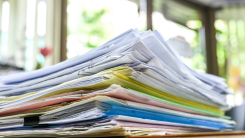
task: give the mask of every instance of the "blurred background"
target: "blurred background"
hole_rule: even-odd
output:
[[[184,62],[190,67],[195,70],[220,76],[226,78],[229,85],[229,89],[234,92],[234,95],[228,95],[227,103],[235,108],[226,114],[232,116],[238,124],[235,129],[240,130],[245,130],[245,107],[244,103],[245,91],[245,15],[245,0],[0,0],[0,77],[7,74],[38,69],[49,66],[85,53],[94,48],[101,45],[112,38],[129,29],[133,28],[137,28],[141,31],[145,31],[150,29],[159,31],[170,46],[180,54]]]

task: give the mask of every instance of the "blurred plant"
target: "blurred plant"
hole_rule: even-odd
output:
[[[97,0],[93,0],[79,1],[69,0],[68,9],[68,44],[69,42],[68,49],[68,58],[69,56],[69,52],[74,52],[70,55],[76,55],[81,54],[84,52],[82,51],[87,51],[97,47],[102,44],[111,37],[110,23],[106,24],[102,22],[103,15],[104,16],[109,13],[110,9],[109,8],[105,8],[102,6],[94,5],[96,1]],[[70,41],[69,38],[73,38]]]
[[[232,91],[234,92],[233,101],[235,105],[239,105],[243,102],[236,102],[240,99],[245,99],[245,69],[244,71],[245,63],[245,50],[244,46],[245,42],[244,40],[245,34],[243,30],[245,29],[244,25],[244,21],[231,19],[229,20],[222,20],[220,19],[215,21],[216,34],[217,44],[217,54],[219,69],[219,76],[226,78],[229,86]]]
[[[228,56],[229,50],[229,46],[228,27],[226,23],[225,25],[225,22],[221,20],[216,20],[215,25],[216,30],[217,48],[217,57],[219,69],[219,76],[220,76],[227,79],[228,75],[227,73],[228,67],[227,68],[228,62],[229,54]]]
[[[98,10],[88,11],[84,10],[81,14],[81,18],[82,17],[80,22],[80,26],[78,27],[78,31],[81,33],[86,34],[89,38],[87,42],[88,43],[85,43],[86,46],[92,49],[98,46],[99,46],[100,42],[106,39],[106,34],[107,32],[102,22],[101,23],[101,18],[106,12],[106,10],[105,9],[102,9]]]

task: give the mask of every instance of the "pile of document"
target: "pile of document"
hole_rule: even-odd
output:
[[[223,114],[229,107],[226,103],[226,95],[231,93],[226,89],[227,85],[224,79],[213,75],[197,72],[191,69],[183,63],[180,57],[171,48],[158,31],[151,31],[141,32],[136,29],[131,29],[100,46],[84,54],[52,66],[33,71],[15,74],[1,77],[1,81],[4,85],[0,85],[0,136],[5,137],[46,137],[82,137],[138,135],[165,135],[189,133],[221,131],[230,131],[236,123]]]

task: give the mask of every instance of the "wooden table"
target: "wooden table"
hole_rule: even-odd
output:
[[[207,133],[197,133],[187,134],[173,135],[157,136],[135,136],[129,137],[131,136],[121,137],[117,137],[120,138],[245,138],[245,131],[237,131],[235,132],[223,132]]]

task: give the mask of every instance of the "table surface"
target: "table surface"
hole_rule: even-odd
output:
[[[133,136],[119,137],[122,138],[175,138],[173,137],[178,138],[183,138],[181,137],[185,138],[189,137],[190,138],[245,138],[245,131],[237,131],[233,132],[215,132],[209,133],[211,132],[205,133],[197,133],[185,134],[173,135],[157,136]]]

